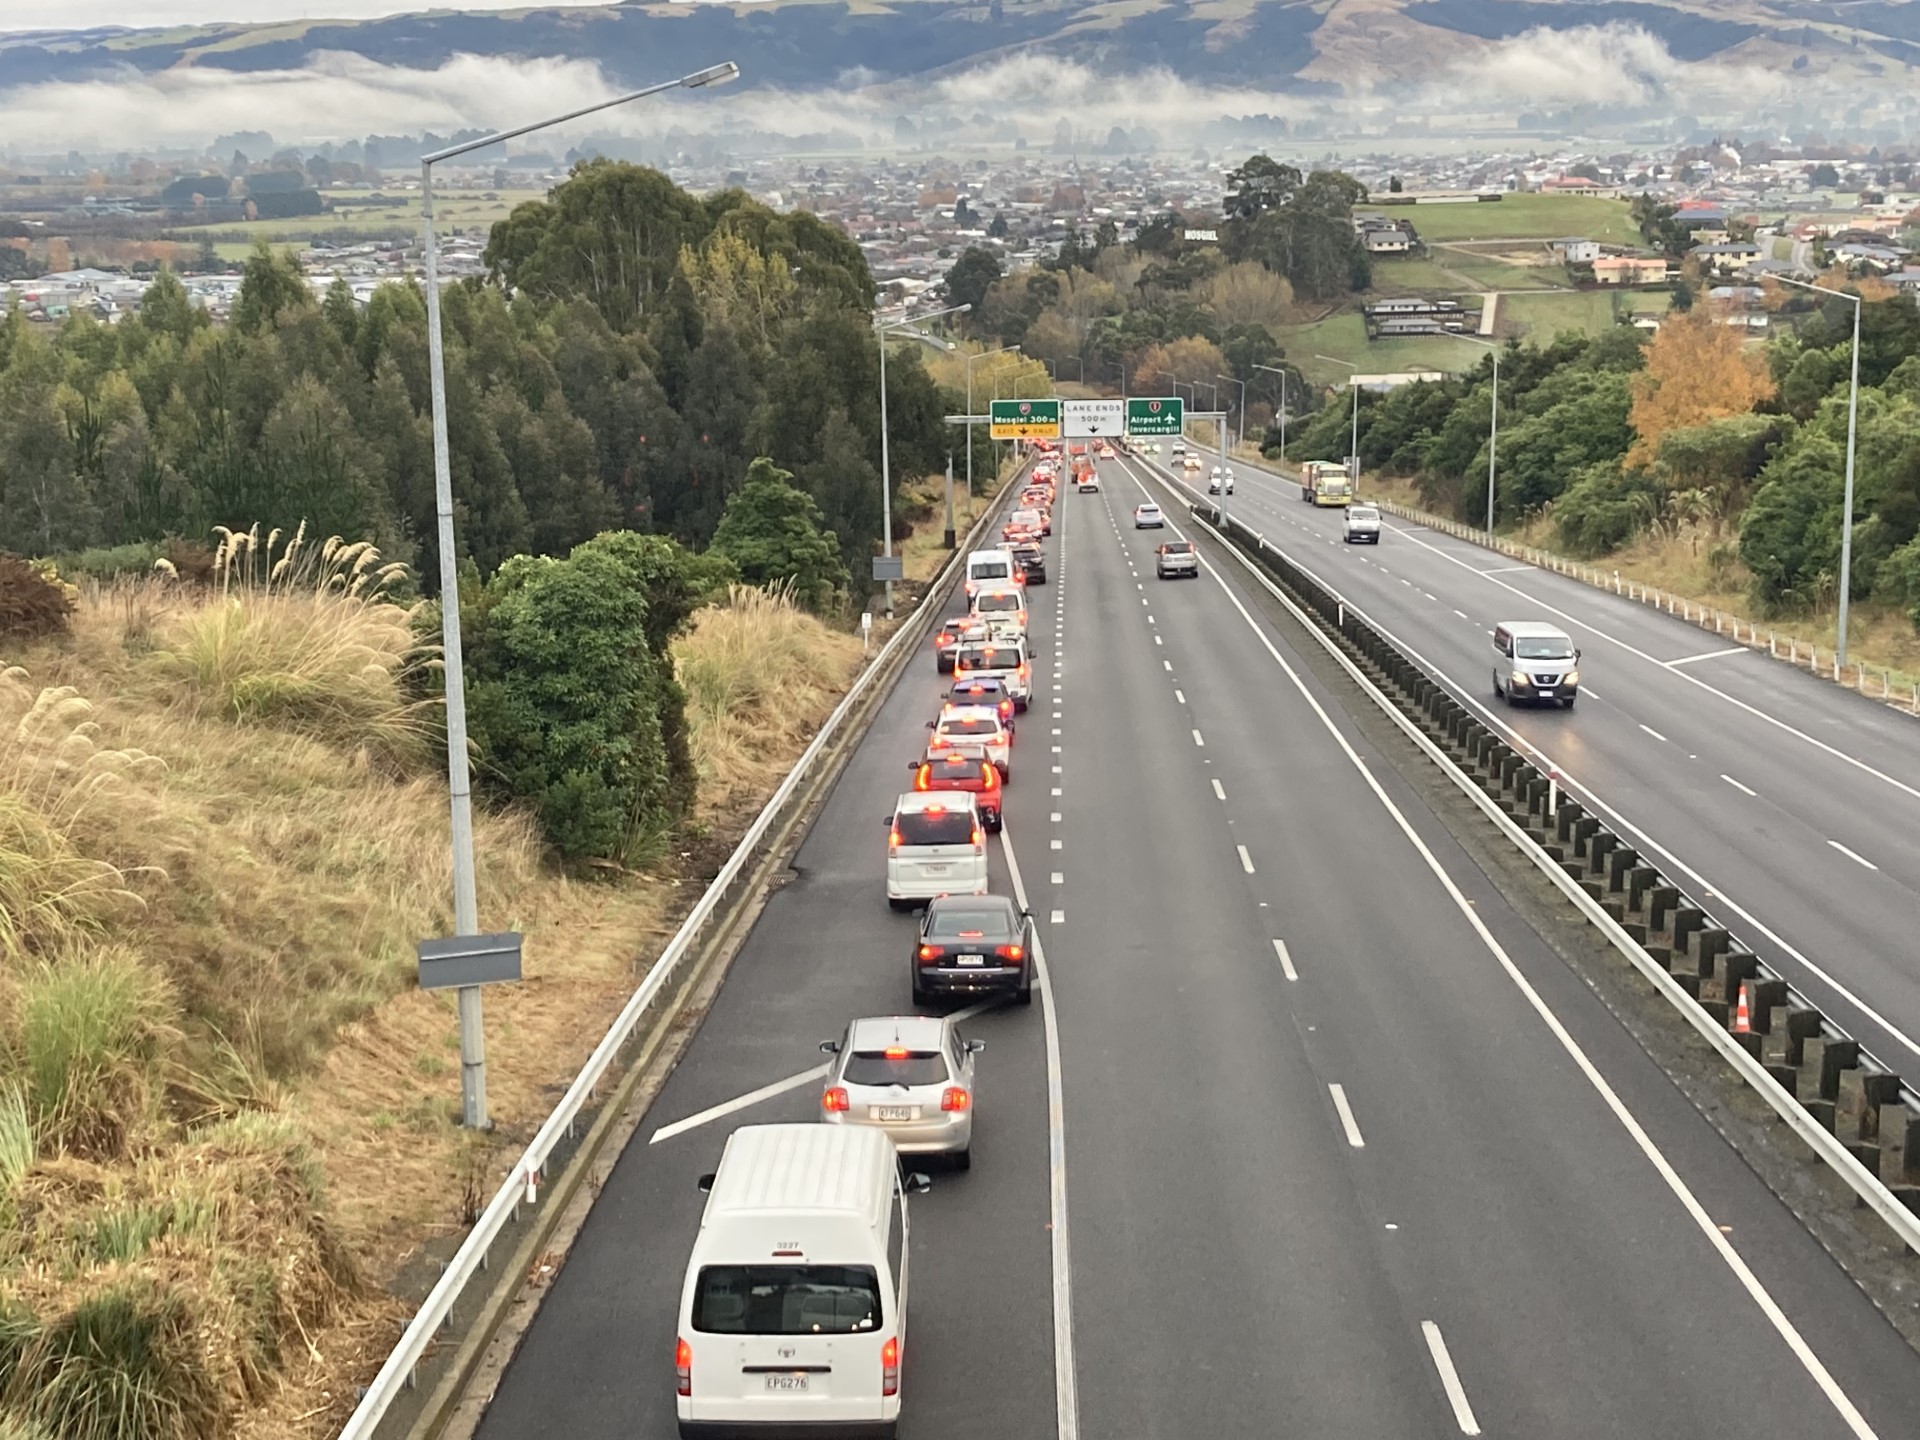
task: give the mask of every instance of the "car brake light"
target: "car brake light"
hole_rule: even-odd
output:
[[[947,1087],[943,1092],[941,1106],[943,1112],[964,1112],[970,1108],[970,1094],[966,1089],[959,1087]]]
[[[1030,673],[1030,663],[1024,662],[1020,665],[1017,673],[1023,681],[1029,677]]]
[[[930,786],[930,766],[922,765],[916,773],[915,789],[921,791],[926,791]]]
[[[898,847],[901,843],[901,836],[897,829],[890,831],[889,841],[890,847]]]
[[[977,824],[972,830],[972,842],[976,854],[984,853],[984,843],[982,830]]]
[[[937,804],[931,804],[926,807],[925,813],[933,815],[944,814],[944,806]]]
[[[921,944],[918,949],[918,959],[924,962],[936,959],[939,953],[937,947],[925,944]]]
[[[844,1113],[850,1111],[850,1099],[846,1088],[835,1086],[824,1091],[822,1099],[822,1110],[831,1113]]]
[[[675,1360],[677,1394],[682,1397],[691,1397],[691,1366],[692,1352],[689,1343],[683,1338],[677,1338]]]
[[[889,1337],[883,1346],[881,1354],[883,1374],[883,1397],[892,1397],[897,1395],[899,1390],[899,1370],[900,1348],[897,1337]]]
[[[1016,945],[1005,945],[997,947],[996,954],[1000,957],[1011,961],[1018,962],[1023,958],[1024,951],[1022,946]]]
[[[959,933],[959,938],[966,939],[975,939],[983,937],[984,932],[977,930],[964,930]]]
[[[910,1052],[907,1047],[896,1045],[887,1047],[882,1051],[886,1059],[906,1059]]]
[[[983,788],[991,790],[997,788],[998,782],[998,771],[990,762],[982,765],[983,776]]]

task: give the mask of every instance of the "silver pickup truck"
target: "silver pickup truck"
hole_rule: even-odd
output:
[[[1183,540],[1170,540],[1159,546],[1156,555],[1156,578],[1165,579],[1183,576],[1197,578],[1200,572],[1198,556],[1191,541]]]

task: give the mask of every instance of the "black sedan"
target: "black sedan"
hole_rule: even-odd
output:
[[[1033,917],[1005,896],[982,896],[943,896],[932,900],[924,913],[911,962],[912,999],[922,1005],[939,995],[1004,994],[1023,1006],[1032,1002]]]
[[[1047,579],[1045,551],[1040,544],[1029,540],[1012,545],[1012,552],[1017,562],[1021,567],[1029,584],[1045,584]]]

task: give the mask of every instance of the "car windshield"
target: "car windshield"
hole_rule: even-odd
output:
[[[873,1331],[882,1321],[880,1289],[874,1268],[863,1266],[803,1265],[702,1266],[697,1281],[692,1314],[693,1329],[707,1333],[758,1335],[855,1334]]]
[[[984,943],[1003,943],[1015,939],[1012,921],[1005,909],[997,906],[990,907],[938,906],[931,912],[926,923],[926,937],[931,940],[979,939]]]
[[[1362,521],[1374,521],[1380,517],[1377,511],[1369,507],[1356,506],[1349,509],[1348,514],[1351,519]]]
[[[866,1050],[853,1052],[847,1058],[842,1077],[847,1084],[866,1086],[915,1086],[940,1084],[950,1078],[947,1062],[939,1051],[909,1051],[899,1046],[886,1050]]]
[[[1569,641],[1559,637],[1518,637],[1515,641],[1515,653],[1518,658],[1532,660],[1559,660],[1572,658],[1572,649]]]
[[[894,828],[902,844],[914,846],[969,844],[973,837],[973,821],[968,809],[942,809],[923,811],[904,811],[896,816]]]

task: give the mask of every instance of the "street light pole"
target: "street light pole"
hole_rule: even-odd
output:
[[[1244,444],[1244,431],[1246,388],[1246,382],[1233,377],[1217,373],[1215,378],[1240,385],[1240,392],[1239,417],[1236,444]]]
[[[456,937],[479,934],[461,624],[444,367],[444,350],[433,195],[434,164],[536,131],[676,88],[703,88],[737,79],[739,67],[731,61],[562,114],[436,151],[422,157],[422,206],[438,556],[439,561],[455,924]],[[488,1129],[485,1042],[480,986],[460,986],[456,990],[460,1034],[463,1125],[473,1129]]]
[[[1490,423],[1488,447],[1489,453],[1488,488],[1486,531],[1490,541],[1494,532],[1497,452],[1498,388],[1500,357],[1500,348],[1498,344],[1462,334],[1453,334],[1452,338],[1483,347],[1491,352],[1492,382]]]
[[[970,418],[973,414],[973,400],[972,367],[975,362],[989,355],[1018,352],[1021,348],[1018,344],[980,352],[966,358],[965,363],[967,390],[967,412]],[[974,493],[973,484],[973,443],[975,427],[970,420],[967,429],[967,493],[970,502]]]
[[[1358,405],[1360,389],[1357,383],[1358,365],[1332,357],[1316,354],[1316,358],[1345,367],[1355,372],[1354,378],[1350,379],[1350,388],[1352,395],[1352,413],[1350,447],[1347,465],[1353,490],[1357,497],[1360,465],[1357,444]]]
[[[1283,368],[1255,364],[1254,369],[1280,375],[1281,391],[1279,415],[1280,429],[1280,446],[1279,461],[1284,466],[1285,461],[1287,412],[1287,371]]]
[[[879,361],[880,407],[882,453],[883,521],[883,557],[891,559],[891,488],[886,376],[886,343],[888,331],[951,314],[964,313],[970,310],[970,304],[962,304],[914,317],[876,325]],[[895,618],[893,582],[890,577],[884,582],[886,615],[889,622]]]
[[[1854,309],[1848,422],[1843,497],[1843,520],[1835,656],[1836,669],[1847,664],[1852,536],[1854,520],[1854,492],[1862,300],[1860,295],[1782,276],[1777,278],[1785,283],[1850,301]]]

